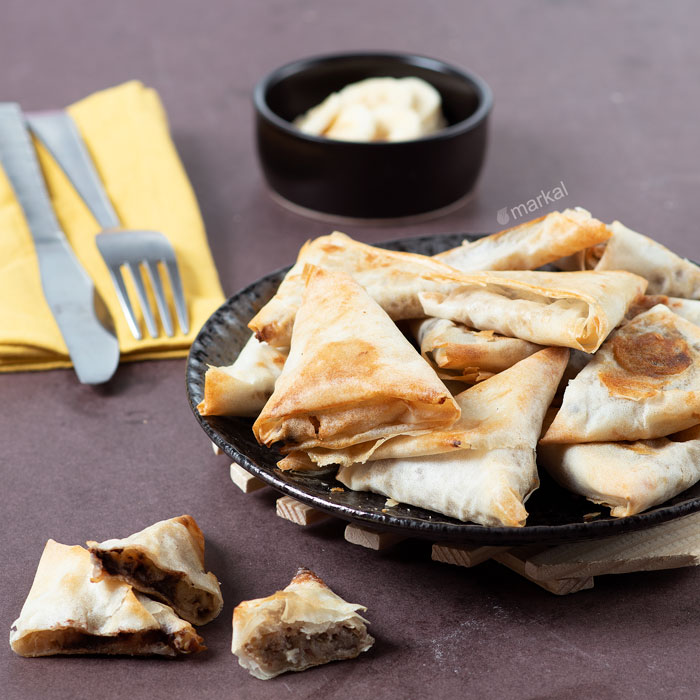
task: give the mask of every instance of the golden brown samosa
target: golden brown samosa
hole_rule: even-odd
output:
[[[535,451],[543,420],[567,362],[568,350],[561,348],[546,348],[456,397],[462,411],[462,417],[452,429],[422,436],[393,438],[380,445],[366,462],[341,466],[336,478],[350,489],[374,492],[414,506],[422,507],[464,521],[471,521],[487,526],[523,527],[528,516],[524,503],[539,484]]]
[[[533,270],[553,261],[606,241],[612,234],[602,222],[594,218],[585,209],[576,208],[552,212],[544,216],[472,242],[466,241],[459,247],[437,254],[434,258],[464,272],[484,270]]]
[[[427,362],[422,358],[389,317],[358,283],[345,273],[309,266],[305,270],[306,285],[301,306],[296,316],[289,356],[271,397],[253,426],[254,433],[261,444],[281,443],[284,449],[308,449],[314,447],[344,448],[361,442],[381,440],[398,434],[427,431],[447,427],[459,417],[460,408]]]
[[[281,372],[287,355],[286,350],[272,347],[265,343],[259,342],[253,334],[247,342],[232,365],[223,367],[209,366],[205,376],[204,398],[197,407],[200,414],[204,416],[257,416],[274,390],[274,383]]]
[[[469,521],[488,526],[523,527],[528,516],[524,503],[539,485],[534,448],[473,449],[420,457],[387,459],[341,467],[336,478],[345,486],[356,491],[370,491],[410,505],[421,507],[464,521]]]
[[[633,303],[628,310],[626,318],[630,319],[652,308],[658,304],[662,304],[678,315],[688,320],[696,325],[700,325],[700,300],[686,299],[661,295],[640,295]]]
[[[460,419],[451,426],[417,435],[402,435],[378,442],[356,444],[347,448],[334,450],[317,447],[306,450],[309,459],[320,466],[335,464],[346,466],[358,462],[433,455],[468,450],[486,450],[500,448],[535,448],[540,435],[542,423],[568,361],[569,351],[563,348],[544,348],[510,368],[462,392],[455,397],[461,411]],[[292,460],[304,461],[296,451],[280,464],[281,468],[295,468]]]
[[[576,444],[543,444],[537,449],[540,461],[557,482],[567,489],[596,503],[610,507],[612,517],[627,517],[669,500],[700,480],[700,425],[667,437],[629,442],[607,442]]]
[[[379,248],[356,241],[344,234],[337,232],[307,242],[300,250],[297,261],[287,274],[273,297],[248,324],[258,339],[276,347],[289,347],[294,318],[300,305],[305,285],[303,273],[307,264],[347,273],[354,278],[387,313],[394,320],[411,319],[423,316],[417,294],[421,291],[448,291],[461,277],[459,272],[447,265],[427,256]]]
[[[604,272],[577,272],[499,271],[472,273],[468,282],[446,294],[438,292],[421,292],[419,298],[426,316],[445,318],[479,330],[492,330],[506,336],[523,339],[537,344],[563,346],[594,353],[609,334],[623,318],[629,306],[646,288],[646,280],[629,272],[612,271]]]
[[[542,439],[542,444],[557,443],[602,442],[659,438],[688,428],[700,422],[700,328],[660,304],[629,321],[616,330],[590,361],[566,387],[561,407]]]
[[[423,355],[437,367],[439,376],[445,379],[455,379],[475,382],[507,369],[523,359],[542,349],[542,346],[523,340],[499,335],[491,331],[474,331],[461,324],[438,318],[428,318],[411,322],[411,331],[419,344]]]
[[[617,220],[609,226],[613,234],[606,244],[594,270],[627,270],[643,277],[649,281],[647,294],[659,294],[689,299],[700,299],[700,267],[694,263],[677,255],[661,244],[628,228]]]

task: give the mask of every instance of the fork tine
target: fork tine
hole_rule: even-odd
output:
[[[156,338],[158,334],[156,323],[147,295],[146,290],[142,276],[140,265],[132,265],[129,261],[124,265],[130,272],[135,285],[136,290],[142,310],[146,326],[151,337]]]
[[[182,333],[186,335],[189,331],[189,324],[183,289],[181,280],[177,264],[175,260],[165,260],[166,267],[168,271],[175,304],[176,313]]]
[[[142,334],[129,299],[120,268],[118,265],[109,265],[108,269],[116,291],[118,300],[121,306],[128,325],[132,333],[137,340],[142,340]]]
[[[161,277],[156,262],[147,259],[144,263],[154,294],[163,327],[168,337],[173,337],[174,333],[172,318],[165,296]]]

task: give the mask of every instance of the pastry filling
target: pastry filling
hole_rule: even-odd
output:
[[[121,549],[115,549],[107,552],[98,550],[92,552],[98,558],[103,568],[108,574],[122,578],[139,590],[146,592],[177,608],[179,612],[195,623],[199,623],[202,618],[207,618],[216,607],[214,599],[210,593],[196,589],[185,580],[183,572],[171,572],[160,569],[153,564],[144,553],[136,551],[125,551]]]
[[[364,626],[359,627],[341,623],[336,624],[324,631],[310,634],[302,630],[303,623],[286,625],[267,631],[263,630],[244,645],[243,653],[268,674],[276,674],[287,670],[298,671],[331,661],[353,658],[357,656],[372,643]]]
[[[112,636],[93,635],[79,630],[64,629],[33,633],[31,643],[33,655],[39,656],[59,653],[66,654],[76,654],[81,653],[139,655],[156,654],[167,655],[186,654],[200,651],[204,648],[198,635],[190,630],[183,630],[170,634],[161,629],[149,630],[137,632],[121,632]]]

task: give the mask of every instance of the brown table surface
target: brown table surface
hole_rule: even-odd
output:
[[[0,569],[0,626],[7,633],[29,589],[46,538],[70,544],[128,534],[159,519],[191,512],[207,534],[207,566],[221,578],[226,605],[220,617],[201,631],[210,649],[199,657],[178,661],[83,658],[21,659],[6,644],[0,655],[0,694],[5,698],[309,698],[556,698],[699,697],[698,635],[700,571],[689,569],[598,578],[594,589],[560,599],[493,563],[469,571],[431,563],[427,544],[408,543],[381,554],[345,544],[340,522],[303,530],[274,516],[274,494],[268,490],[246,497],[229,482],[227,459],[214,456],[184,397],[184,360],[125,365],[105,389],[80,386],[71,370],[0,376],[0,467],[2,471],[3,554]],[[618,218],[688,256],[700,259],[697,207],[700,188],[698,5],[690,0],[669,5],[653,2],[429,2],[410,0],[231,2],[34,2],[4,0],[0,16],[0,99],[20,101],[26,109],[63,105],[97,89],[136,77],[158,89],[167,107],[175,139],[198,196],[225,291],[230,294],[265,273],[291,261],[305,238],[329,232],[332,224],[309,220],[278,207],[268,196],[257,165],[252,135],[251,87],[264,72],[299,56],[348,49],[396,49],[433,55],[475,70],[490,83],[496,95],[488,160],[475,199],[445,218],[413,225],[382,227],[344,226],[343,230],[367,242],[426,233],[497,231],[496,212],[564,182],[569,193],[564,205],[583,205],[604,221]],[[362,658],[262,682],[249,677],[230,653],[232,608],[241,600],[269,594],[283,586],[301,563],[314,569],[341,595],[366,605],[377,645]]]

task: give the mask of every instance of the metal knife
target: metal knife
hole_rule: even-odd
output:
[[[116,370],[119,360],[119,346],[107,308],[69,244],[53,211],[43,177],[21,108],[15,103],[0,103],[0,164],[6,173],[24,213],[35,244],[43,291],[67,347],[79,381],[85,384],[99,384],[108,381]]]

